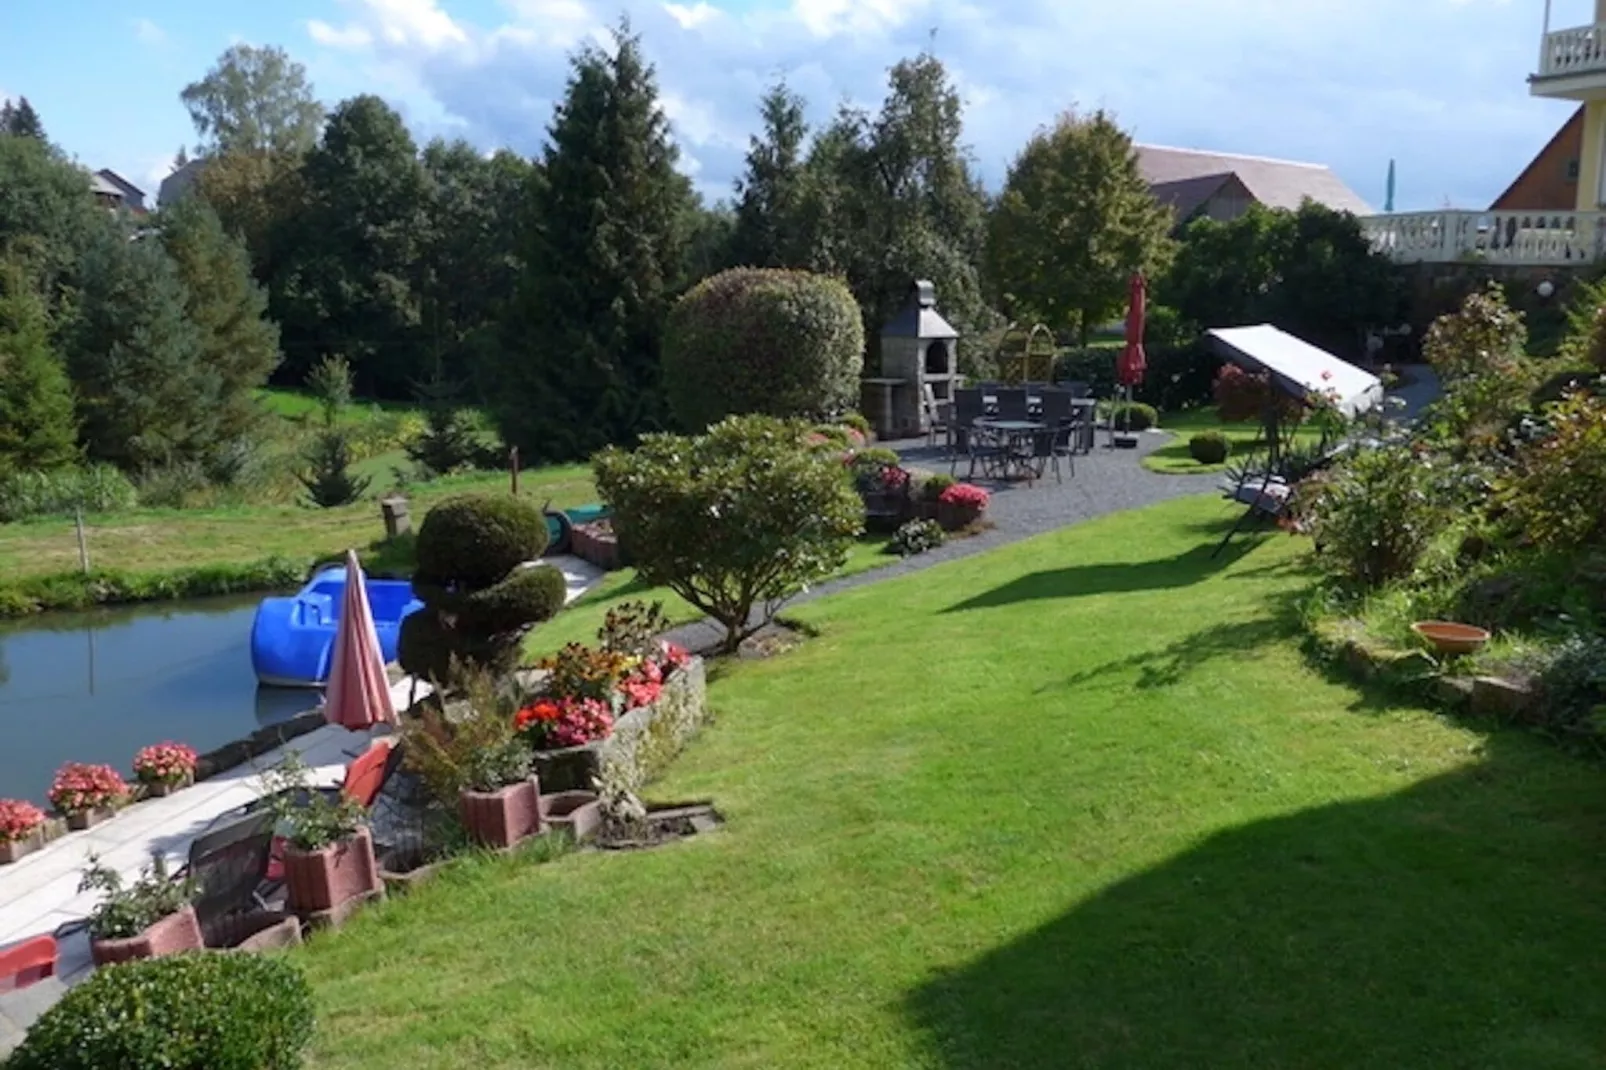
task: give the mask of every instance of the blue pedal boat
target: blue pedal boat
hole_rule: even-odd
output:
[[[260,684],[285,687],[320,687],[328,681],[335,637],[346,584],[346,572],[342,565],[320,569],[295,596],[265,598],[256,611],[251,634],[251,655],[254,669]],[[410,581],[365,578],[364,582],[383,656],[387,664],[396,659],[400,621],[423,606],[413,595]]]

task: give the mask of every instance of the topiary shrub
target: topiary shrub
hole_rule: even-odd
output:
[[[425,608],[404,618],[398,638],[398,661],[409,674],[449,684],[461,669],[476,667],[505,672],[516,664],[523,637],[534,624],[551,618],[566,602],[566,584],[561,572],[550,566],[524,566],[546,550],[549,533],[542,512],[531,503],[514,497],[464,496],[442,502],[427,513],[416,538],[417,567],[412,583]]]
[[[788,598],[841,566],[863,522],[863,508],[835,458],[799,446],[807,424],[759,416],[727,418],[700,436],[647,435],[633,453],[610,447],[592,459],[599,494],[609,507],[617,531],[631,542],[638,570],[648,583],[665,585],[725,628],[724,651],[734,652],[742,641],[770,620]]]
[[[100,968],[36,1021],[4,1067],[9,1070],[291,1070],[302,1064],[301,1052],[312,1036],[314,1018],[311,992],[300,970],[284,959],[252,955],[195,952]]]
[[[1110,425],[1118,430],[1145,431],[1158,425],[1158,414],[1154,407],[1143,403],[1129,403],[1121,402],[1110,406]]]
[[[535,560],[547,549],[548,531],[542,511],[528,501],[510,496],[466,495],[444,500],[429,511],[419,529],[416,546],[417,564],[414,581],[428,585],[456,584],[469,589],[481,589],[497,582],[522,562]]]
[[[887,552],[903,557],[914,556],[942,546],[946,539],[945,532],[935,520],[915,519],[906,522],[899,527],[887,547]]]
[[[1200,464],[1208,465],[1221,464],[1226,460],[1230,452],[1230,444],[1225,435],[1217,431],[1207,431],[1194,435],[1189,441],[1189,452],[1191,457]]]
[[[818,417],[845,409],[856,402],[865,341],[859,308],[846,284],[837,278],[797,270],[734,268],[705,279],[679,299],[667,318],[662,355],[665,390],[672,412],[686,429],[696,432],[731,414]]]

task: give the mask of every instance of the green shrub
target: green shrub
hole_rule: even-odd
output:
[[[1534,677],[1543,696],[1543,713],[1553,727],[1589,735],[1606,733],[1606,636],[1575,633],[1554,644],[1542,648],[1520,659],[1521,667]]]
[[[1144,431],[1157,426],[1159,422],[1158,413],[1154,407],[1140,402],[1128,403],[1122,402],[1109,405],[1109,418],[1113,427],[1119,430]]]
[[[431,509],[420,527],[414,548],[417,564],[412,582],[425,608],[404,618],[398,638],[398,659],[405,671],[424,678],[449,683],[470,666],[505,672],[516,663],[523,636],[531,625],[550,618],[564,605],[565,589],[561,573],[548,566],[520,569],[521,564],[538,558],[548,546],[548,532],[542,511],[525,500],[510,497],[469,495],[448,499]]]
[[[22,471],[0,476],[0,523],[43,517],[71,516],[80,508],[85,514],[112,512],[134,508],[139,497],[134,486],[120,471],[111,465],[96,464],[80,468],[69,468],[46,472]]]
[[[894,450],[884,447],[870,447],[853,453],[852,464],[854,468],[876,468],[888,466],[896,467],[901,465],[901,458]]]
[[[124,883],[121,873],[102,864],[92,853],[79,886],[80,891],[100,891],[103,897],[89,915],[89,931],[96,939],[132,938],[162,919],[178,912],[190,903],[199,889],[192,876],[176,880],[168,872],[163,858],[159,853],[131,884]]]
[[[313,1034],[314,1018],[311,992],[300,970],[283,958],[249,955],[196,952],[100,968],[36,1021],[5,1066],[7,1070],[292,1070],[302,1064],[301,1053]]]
[[[1532,392],[1531,401],[1534,406],[1543,406],[1560,401],[1567,393],[1577,391],[1606,397],[1606,378],[1601,371],[1591,368],[1574,368],[1549,373]]]
[[[1511,528],[1540,546],[1559,548],[1606,544],[1606,400],[1576,393],[1546,410],[1548,434],[1519,448],[1511,475],[1499,484],[1498,499],[1505,508]]]
[[[845,409],[857,400],[865,339],[860,309],[845,283],[836,278],[795,270],[734,268],[705,279],[679,299],[666,321],[662,360],[665,390],[672,411],[683,426],[694,433],[731,414],[820,417]]]
[[[476,591],[497,583],[519,564],[539,558],[546,548],[549,536],[543,512],[529,501],[510,496],[464,495],[444,500],[429,511],[419,529],[416,547],[417,563],[416,582]]]
[[[1217,431],[1207,431],[1194,435],[1189,441],[1189,453],[1194,460],[1203,465],[1212,465],[1224,463],[1230,452],[1230,444],[1225,435]]]
[[[943,491],[958,482],[953,476],[945,474],[936,474],[925,479],[921,486],[921,496],[924,501],[934,502],[939,499]]]
[[[898,528],[888,546],[888,552],[904,557],[916,555],[939,547],[944,544],[946,536],[941,526],[934,520],[915,519],[906,522]]]
[[[1301,495],[1300,509],[1314,537],[1321,560],[1341,578],[1365,589],[1409,575],[1429,540],[1448,520],[1436,507],[1426,483],[1424,467],[1408,448],[1389,447],[1358,452],[1319,481],[1308,496]]]
[[[359,500],[372,482],[372,477],[353,475],[349,468],[355,459],[350,443],[352,434],[345,428],[330,427],[318,433],[306,451],[304,470],[297,473],[297,479],[306,490],[308,503],[321,508],[333,508],[351,504]]]
[[[844,563],[851,543],[862,527],[863,509],[834,458],[799,446],[807,424],[757,416],[727,418],[700,436],[647,435],[634,453],[611,447],[592,460],[599,493],[610,509],[616,531],[632,545],[638,569],[646,582],[665,585],[726,628],[724,650],[731,652],[806,584],[828,575]]]
[[[856,430],[865,435],[869,434],[871,430],[870,422],[864,415],[856,411],[850,411],[843,414],[838,418],[840,423]]]

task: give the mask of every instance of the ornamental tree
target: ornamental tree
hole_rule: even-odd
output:
[[[727,418],[699,436],[648,435],[633,453],[610,447],[592,460],[599,493],[612,512],[614,525],[647,583],[665,585],[725,628],[722,652],[735,652],[742,641],[772,621],[781,606],[810,582],[827,576],[845,562],[852,539],[861,531],[864,510],[834,458],[800,447],[806,424],[759,415]]]
[[[683,296],[671,310],[666,327],[663,354],[666,394],[677,420],[690,431],[699,431],[728,415],[756,413],[782,417],[818,417],[847,408],[855,401],[863,359],[864,334],[860,310],[848,287],[838,279],[803,271],[736,267],[705,280]]]

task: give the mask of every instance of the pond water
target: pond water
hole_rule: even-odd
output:
[[[133,755],[144,745],[167,740],[185,742],[201,753],[317,705],[318,695],[312,690],[259,688],[251,666],[249,638],[258,595],[42,616],[0,625],[0,798],[26,798],[42,805],[55,769],[70,760],[108,763],[130,778]]]

